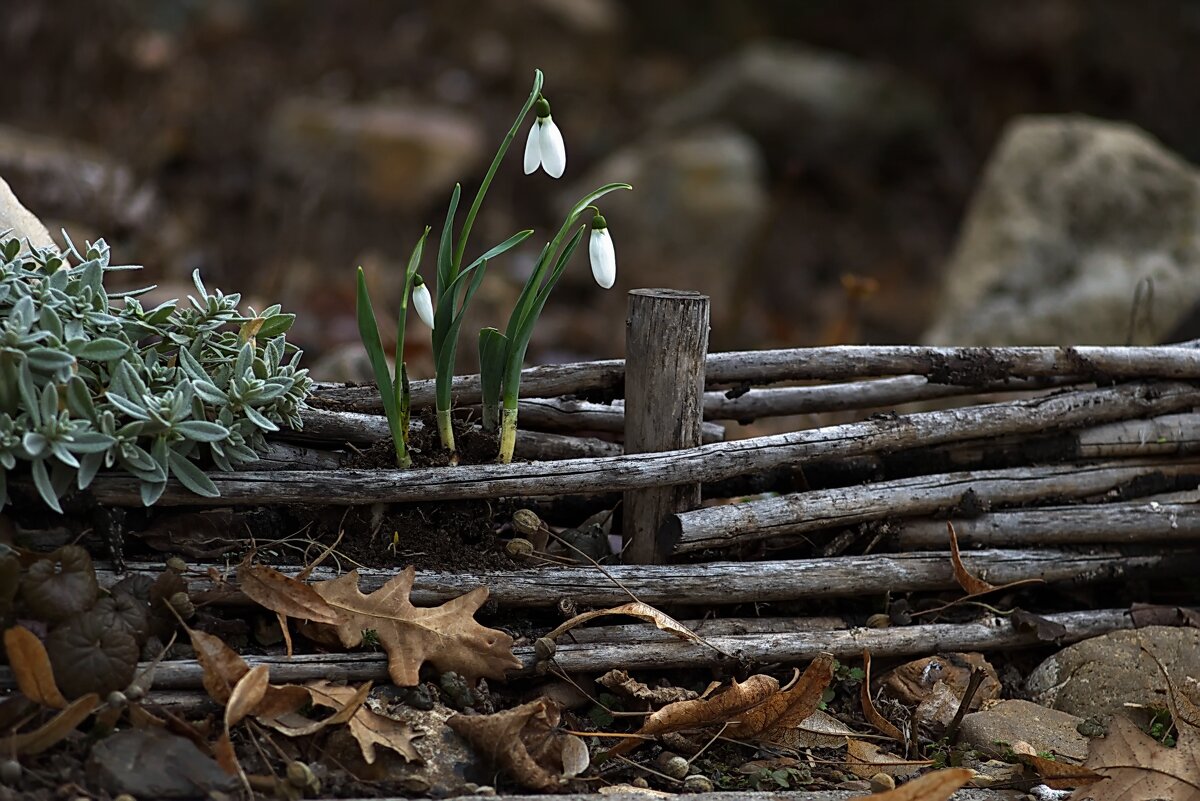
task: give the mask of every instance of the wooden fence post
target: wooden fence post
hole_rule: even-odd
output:
[[[626,346],[624,447],[627,454],[694,448],[701,444],[702,405],[709,326],[709,297],[695,292],[664,289],[636,289],[629,292]],[[696,508],[700,501],[700,483],[627,491],[623,497],[624,562],[648,564],[665,562],[668,545],[660,540],[661,525],[674,513]]]

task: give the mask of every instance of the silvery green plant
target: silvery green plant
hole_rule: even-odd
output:
[[[207,291],[196,270],[192,277],[198,294],[183,304],[171,301],[146,310],[136,297],[150,290],[107,292],[103,281],[109,272],[139,268],[111,265],[109,248],[103,240],[87,245],[82,254],[69,239],[65,253],[51,248],[26,250],[17,238],[0,234],[0,509],[9,502],[7,475],[27,470],[43,503],[61,513],[60,499],[73,487],[86,490],[101,469],[117,469],[138,478],[143,504],[154,504],[171,476],[197,495],[218,496],[217,488],[196,461],[203,460],[225,471],[257,460],[266,432],[301,427],[300,413],[313,383],[299,366],[300,351],[284,339],[295,315],[282,314],[278,305],[245,316],[239,311],[240,295]]]

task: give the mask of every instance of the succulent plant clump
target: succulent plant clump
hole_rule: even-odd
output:
[[[312,381],[298,363],[302,352],[284,339],[295,315],[282,314],[278,305],[245,315],[239,310],[240,294],[208,293],[196,270],[192,277],[198,294],[185,304],[173,300],[146,310],[137,298],[150,289],[109,293],[103,283],[108,272],[138,268],[111,265],[109,248],[103,240],[87,245],[82,255],[68,239],[69,249],[25,249],[21,240],[0,234],[0,509],[9,502],[8,475],[28,471],[39,496],[49,508],[61,512],[60,500],[71,488],[86,489],[101,469],[114,468],[138,478],[143,504],[154,504],[172,476],[193,492],[211,497],[220,494],[197,461],[225,470],[256,460],[265,443],[264,434],[286,426],[298,429]]]

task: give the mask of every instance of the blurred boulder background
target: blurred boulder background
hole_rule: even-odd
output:
[[[327,378],[363,377],[353,313],[353,270],[361,263],[382,303],[395,302],[400,269],[423,225],[439,226],[454,181],[471,196],[539,67],[568,147],[568,172],[561,181],[521,174],[520,152],[509,152],[475,229],[479,251],[525,226],[539,229],[527,247],[495,263],[465,330],[503,323],[539,248],[565,207],[597,181],[626,178],[636,189],[603,202],[617,248],[618,284],[610,293],[597,290],[581,253],[547,307],[530,356],[540,362],[621,355],[626,289],[660,284],[713,295],[713,349],[853,342],[1026,343],[1161,341],[1198,329],[1197,161],[1200,157],[1200,110],[1192,86],[1200,68],[1200,6],[1187,0],[1010,0],[1004,3],[746,0],[742,2],[567,0],[398,2],[291,0],[58,0],[6,0],[0,7],[0,73],[8,77],[0,110],[0,173],[20,203],[0,186],[0,226],[37,226],[19,215],[22,202],[58,239],[64,226],[76,240],[106,236],[122,262],[142,263],[161,297],[186,295],[190,270],[260,306],[279,301],[300,314],[295,335]],[[407,356],[414,377],[431,374],[427,337],[410,335]],[[469,370],[473,348],[464,343],[461,366]]]

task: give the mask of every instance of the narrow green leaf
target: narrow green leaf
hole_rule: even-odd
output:
[[[44,460],[39,459],[32,462],[31,471],[35,486],[40,496],[49,508],[58,513],[62,514],[62,509],[54,489]]]
[[[375,316],[367,288],[363,270],[359,266],[357,276],[357,297],[356,312],[360,336],[372,367],[377,387],[381,395],[383,405],[390,426],[396,425],[396,410],[394,405],[391,374],[380,337]]]
[[[498,415],[504,370],[504,362],[507,345],[507,337],[496,328],[484,328],[479,333],[479,349],[483,415],[483,426],[485,430],[494,431],[499,421]]]
[[[85,359],[93,361],[110,361],[121,358],[129,351],[129,345],[117,339],[108,337],[95,339],[85,344],[77,351],[76,356],[81,359]]]
[[[173,426],[174,430],[192,441],[201,442],[218,442],[228,437],[230,433],[227,428],[217,423],[198,420],[187,420],[177,423]]]
[[[178,452],[171,450],[168,454],[171,474],[181,482],[187,489],[196,494],[207,497],[219,497],[220,493],[212,481],[198,466]]]

